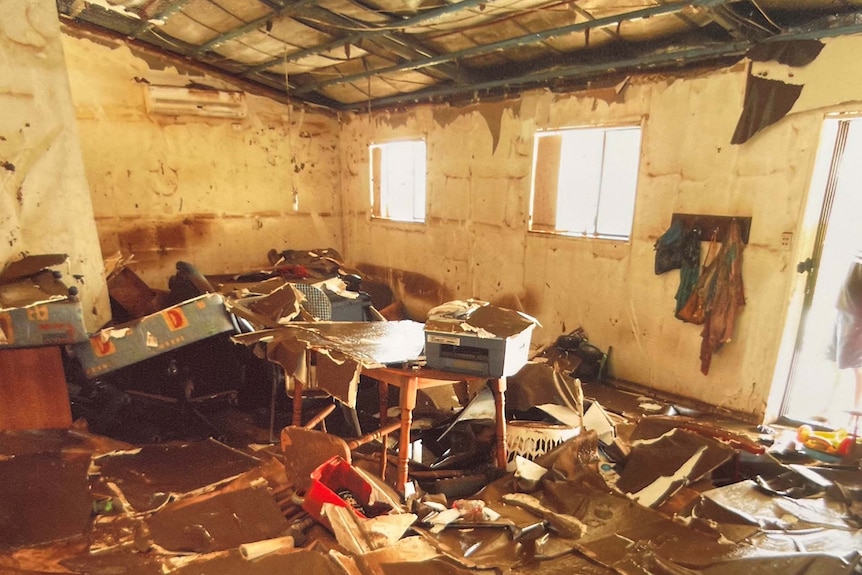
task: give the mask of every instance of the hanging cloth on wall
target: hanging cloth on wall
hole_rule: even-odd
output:
[[[700,230],[695,227],[684,234],[682,239],[681,252],[682,263],[680,270],[680,283],[677,291],[675,295],[676,302],[675,313],[678,314],[685,304],[696,287],[700,274],[700,255],[701,247]]]
[[[684,229],[682,224],[679,220],[675,220],[671,225],[657,240],[654,245],[655,255],[655,259],[654,270],[656,275],[660,275],[668,271],[675,269],[680,269],[682,265],[682,244],[684,233]]]
[[[727,236],[715,258],[715,270],[711,288],[707,292],[704,307],[704,319],[700,357],[701,361],[701,371],[704,375],[708,374],[713,354],[727,342],[731,341],[736,320],[745,303],[744,288],[742,273],[742,255],[744,247],[741,237],[739,224],[735,219],[730,225]]]
[[[717,264],[717,248],[716,233],[714,232],[711,240],[702,266],[698,273],[697,282],[685,300],[683,305],[676,314],[677,318],[685,322],[700,325],[704,323],[705,315],[705,306],[710,294],[714,291],[714,281]]]

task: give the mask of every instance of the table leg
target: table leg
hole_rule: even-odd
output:
[[[413,416],[413,411],[416,405],[418,385],[418,377],[409,377],[401,388],[400,393],[401,425],[398,449],[398,470],[396,484],[396,488],[402,496],[405,492],[405,487],[408,480],[409,466],[409,456],[411,439],[410,434]]]
[[[292,425],[295,426],[301,426],[302,410],[302,404],[303,384],[299,379],[294,377],[293,379],[293,402]]]
[[[505,393],[507,389],[507,381],[505,377],[501,377],[493,380],[492,390],[495,398],[496,432],[496,461],[499,468],[506,468],[508,459],[507,448],[506,414],[505,401]]]
[[[387,383],[380,381],[378,384],[379,406],[379,420],[381,429],[388,424],[388,391],[389,387]],[[385,476],[387,467],[387,442],[388,434],[381,437],[382,442],[380,468],[380,477],[385,480]]]

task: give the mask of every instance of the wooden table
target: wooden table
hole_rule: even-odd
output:
[[[398,453],[397,488],[403,494],[408,478],[410,431],[419,390],[465,382],[488,382],[495,397],[496,441],[495,459],[498,466],[504,469],[507,463],[505,400],[506,379],[437,370],[424,367],[406,368],[384,367],[388,365],[414,363],[424,348],[424,325],[410,321],[393,322],[292,322],[279,329],[260,332],[251,343],[267,340],[267,356],[285,369],[285,375],[293,382],[293,410],[292,425],[300,427],[302,420],[303,380],[294,374],[302,372],[309,379],[315,355],[322,350],[336,350],[351,358],[361,373],[379,383],[381,428],[386,425],[389,386],[399,387],[400,391],[401,424]],[[381,458],[381,474],[385,472],[386,456]],[[273,352],[276,348],[285,353],[278,355]],[[298,344],[293,348],[288,346],[292,342]]]
[[[505,394],[508,385],[505,377],[493,378],[417,367],[410,369],[381,367],[363,369],[362,374],[379,382],[380,420],[381,429],[387,424],[388,398],[388,386],[398,387],[400,391],[399,407],[401,411],[401,424],[398,445],[398,465],[396,483],[396,488],[402,496],[408,481],[409,467],[409,459],[410,433],[419,390],[445,385],[452,385],[463,382],[487,381],[495,397],[495,459],[498,467],[505,469],[507,461]],[[302,381],[294,380],[293,415],[292,424],[298,427],[301,423],[302,405]],[[381,477],[385,476],[387,459],[386,454],[386,436],[382,436],[383,450],[381,461]]]
[[[496,445],[495,457],[498,467],[505,468],[507,463],[505,393],[507,385],[505,377],[490,378],[424,368],[404,369],[384,367],[364,370],[363,374],[379,382],[380,414],[381,427],[386,425],[388,407],[388,385],[400,388],[401,429],[398,444],[398,465],[396,483],[396,489],[403,495],[408,480],[409,448],[411,441],[410,432],[413,420],[413,411],[416,406],[418,391],[442,385],[453,385],[460,382],[485,381],[489,383],[495,398]],[[381,476],[384,476],[386,468],[386,439],[384,435],[383,440],[383,453],[381,459]]]

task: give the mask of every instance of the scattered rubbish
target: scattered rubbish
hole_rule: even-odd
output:
[[[534,491],[538,488],[540,480],[544,477],[548,470],[540,465],[536,464],[530,459],[519,456],[515,456],[513,463],[513,474],[514,486],[517,491],[525,493],[529,493]]]
[[[567,334],[559,336],[553,345],[542,352],[541,359],[565,372],[572,377],[588,382],[601,383],[607,366],[608,354],[590,342],[584,328],[578,328]]]
[[[577,518],[572,515],[557,513],[542,505],[538,499],[530,495],[518,493],[507,494],[502,497],[503,502],[520,507],[538,515],[541,518],[547,521],[551,528],[558,532],[562,537],[571,538],[581,538],[587,531],[587,525]]]
[[[303,500],[302,506],[311,517],[331,529],[328,517],[324,512],[324,503],[352,509],[356,514],[364,518],[374,517],[388,513],[401,512],[402,508],[397,496],[388,492],[378,483],[370,479],[367,474],[340,457],[335,456],[320,465],[312,474],[312,480]]]
[[[806,448],[822,452],[831,455],[844,456],[848,456],[856,441],[856,437],[852,435],[848,434],[847,430],[842,428],[834,431],[816,431],[809,425],[802,425],[797,430],[797,439]]]
[[[66,366],[74,402],[88,401],[79,429],[134,430],[157,441],[127,444],[85,432],[0,432],[0,572],[39,573],[253,575],[275,573],[458,575],[483,569],[517,573],[529,570],[592,573],[718,575],[741,573],[850,574],[858,570],[862,545],[862,492],[856,439],[843,430],[748,428],[650,397],[625,393],[601,382],[609,357],[579,329],[562,336],[535,358],[527,357],[534,318],[480,301],[450,302],[432,311],[425,325],[405,319],[385,322],[363,290],[374,283],[344,264],[336,251],[325,249],[272,252],[268,268],[217,277],[202,275],[192,262],[178,262],[168,293],[147,286],[122,257],[108,259],[109,290],[117,322],[89,338],[64,328],[50,337],[69,344]],[[270,426],[269,442],[239,437],[259,422],[241,409],[207,431],[224,439],[165,441],[162,431],[117,424],[121,413],[150,397],[197,409],[196,400],[226,391],[218,372],[238,388],[260,381]],[[47,255],[17,262],[0,273],[0,306],[47,304],[74,311],[78,301],[52,268],[65,263],[65,256]],[[0,313],[0,347],[30,344],[28,328],[6,306]],[[412,395],[403,391],[435,368],[462,374]],[[305,407],[326,408],[302,427],[277,421],[292,389],[292,421],[304,421]],[[398,386],[403,397],[398,407],[388,408]],[[375,377],[398,371],[395,384]],[[175,386],[178,394],[163,393],[161,385]],[[339,406],[345,418],[327,417]],[[383,305],[399,308],[388,293]],[[371,422],[378,431],[361,435]],[[385,446],[368,444],[386,436]],[[312,429],[326,417],[325,429]]]
[[[649,507],[658,507],[681,488],[698,480],[730,459],[733,455],[733,449],[715,440],[680,429],[674,429],[666,434],[651,440],[642,440],[634,444],[620,476],[616,483],[616,487],[643,505]]]
[[[335,457],[339,457],[348,464],[352,461],[351,451],[358,447],[368,443],[400,429],[400,422],[396,422],[361,437],[347,441],[337,436],[321,431],[311,429],[318,421],[319,416],[312,420],[304,427],[289,426],[282,429],[281,436],[281,447],[289,479],[300,489],[304,489],[312,483],[311,475],[321,464]]]
[[[294,547],[294,536],[283,536],[270,539],[241,544],[239,547],[240,554],[245,560],[253,561],[271,553],[285,549],[289,549]]]
[[[236,490],[220,490],[182,499],[166,504],[147,519],[147,525],[154,543],[166,551],[181,552],[206,553],[237,548],[243,544],[278,537],[288,529],[288,524],[266,486],[259,486]]]

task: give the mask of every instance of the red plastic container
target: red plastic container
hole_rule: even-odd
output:
[[[314,519],[329,528],[331,527],[326,517],[322,515],[323,503],[329,503],[339,506],[352,508],[359,517],[366,518],[361,510],[351,505],[338,494],[346,490],[352,494],[360,507],[368,507],[374,487],[349,463],[339,456],[335,456],[325,462],[315,469],[311,474],[312,482],[306,493],[302,508]]]

